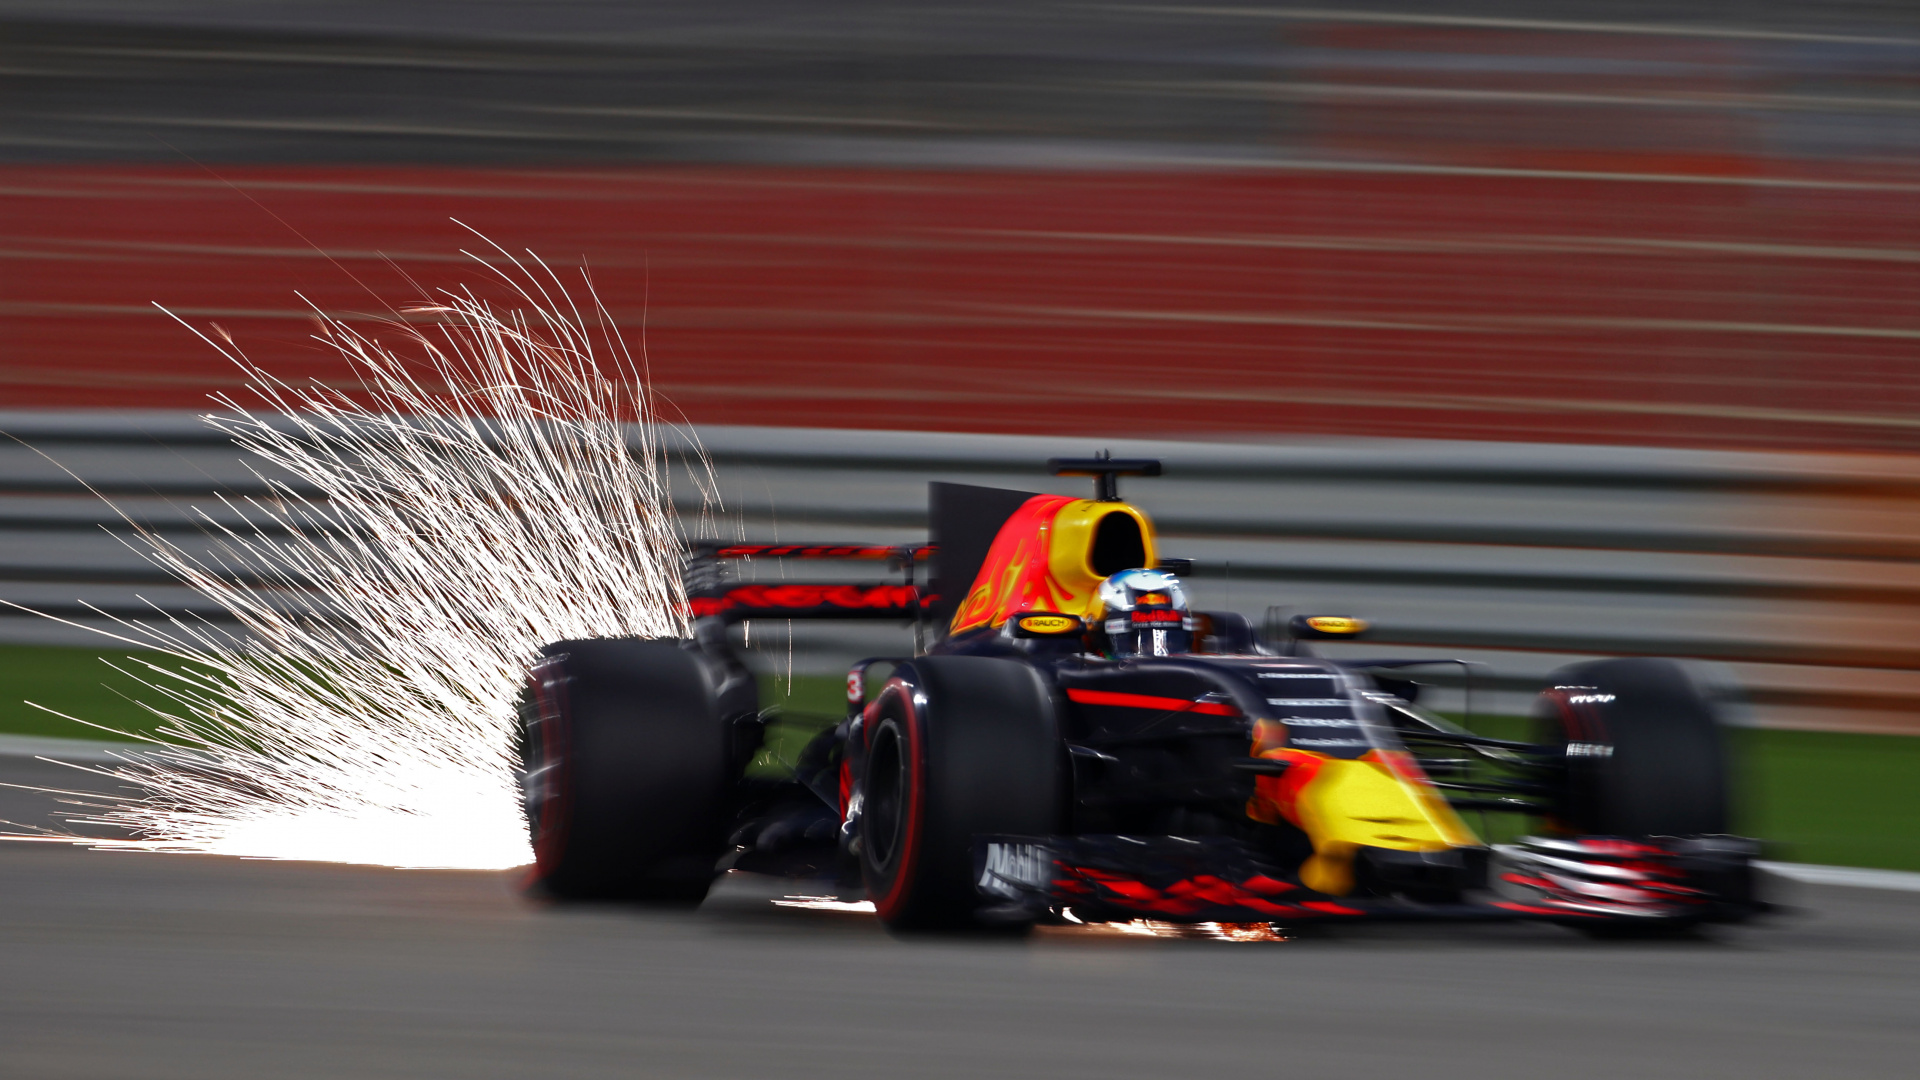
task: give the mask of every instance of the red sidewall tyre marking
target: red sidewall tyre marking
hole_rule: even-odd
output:
[[[901,715],[895,719],[906,739],[910,781],[906,811],[906,826],[900,841],[901,849],[895,856],[896,865],[885,893],[872,898],[877,913],[883,920],[892,920],[904,909],[912,894],[912,879],[916,869],[925,799],[924,728],[914,703],[913,688],[898,678],[889,681],[879,700],[884,701],[889,693],[901,702]]]
[[[570,815],[570,757],[567,753],[565,692],[563,683],[537,667],[528,680],[540,719],[539,728],[543,767],[548,771],[540,778],[550,794],[541,807],[540,822],[533,838],[535,862],[528,874],[528,884],[534,884],[552,875],[564,856]]]

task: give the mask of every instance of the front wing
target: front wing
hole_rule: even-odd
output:
[[[1460,902],[1426,903],[1395,897],[1336,897],[1316,893],[1239,841],[1215,837],[1082,835],[1047,837],[995,836],[978,838],[974,847],[975,881],[989,919],[1121,922],[1142,919],[1179,923],[1274,923],[1286,925],[1355,920],[1547,920],[1578,924],[1735,922],[1763,909],[1752,888],[1753,842],[1734,837],[1529,839],[1494,849],[1486,888],[1469,890]]]

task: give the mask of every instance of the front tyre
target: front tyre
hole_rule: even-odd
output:
[[[1561,748],[1565,771],[1552,808],[1551,821],[1562,831],[1579,835],[1634,836],[1701,836],[1729,831],[1729,784],[1727,755],[1715,709],[1678,664],[1667,660],[1634,658],[1603,660],[1570,666],[1554,673],[1552,687],[1540,695],[1534,713],[1537,742]]]
[[[863,725],[862,809],[859,821],[860,862],[863,879],[880,918],[893,930],[953,930],[977,928],[981,900],[972,878],[974,837],[984,834],[1049,835],[1058,832],[1064,815],[1063,751],[1051,697],[1041,677],[1028,664],[1000,658],[941,656],[918,658],[901,667],[878,696]]]
[[[735,757],[719,703],[720,677],[698,654],[673,641],[633,639],[564,641],[548,646],[529,675],[520,710],[520,785],[536,859],[527,883],[531,890],[564,900],[634,900],[697,906],[707,893],[721,846]]]

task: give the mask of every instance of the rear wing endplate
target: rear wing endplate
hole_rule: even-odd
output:
[[[686,584],[690,613],[697,619],[716,619],[729,623],[758,618],[807,619],[858,619],[913,622],[917,629],[939,599],[924,582],[920,569],[934,553],[933,545],[811,544],[727,543],[701,540],[692,545],[686,570]],[[861,561],[883,562],[901,578],[884,582],[735,581],[730,564],[754,559]]]

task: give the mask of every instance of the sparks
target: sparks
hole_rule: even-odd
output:
[[[316,310],[319,341],[343,355],[363,382],[358,394],[286,384],[249,360],[222,331],[202,338],[242,367],[255,406],[217,396],[222,411],[204,418],[255,457],[275,496],[228,502],[248,523],[233,529],[200,512],[216,553],[198,556],[143,530],[144,555],[230,613],[238,632],[178,616],[120,622],[120,639],[165,652],[172,662],[125,671],[163,696],[157,745],[97,771],[137,786],[139,796],[96,802],[72,823],[115,827],[127,839],[83,841],[91,846],[417,867],[499,869],[531,861],[513,776],[515,705],[527,663],[547,641],[617,636],[687,637],[689,630],[679,568],[684,550],[644,376],[582,274],[590,318],[582,315],[552,269],[531,255],[526,263],[495,247],[502,260],[481,261],[519,296],[505,314],[464,288],[381,326],[405,352]]]
[[[877,910],[872,901],[845,901],[835,896],[806,896],[794,895],[771,901],[774,906],[812,910],[819,910],[871,914]]]

